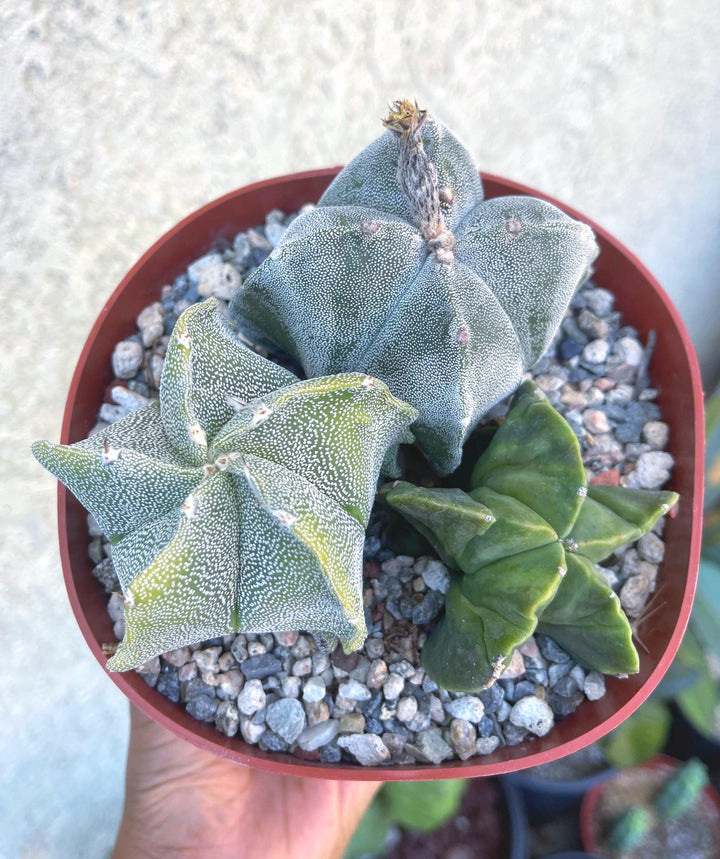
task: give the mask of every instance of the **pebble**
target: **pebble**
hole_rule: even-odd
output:
[[[385,647],[384,639],[373,637],[366,640],[365,647],[367,654],[370,659],[376,659],[381,657],[384,655]]]
[[[599,671],[589,671],[586,677],[583,686],[584,693],[589,700],[593,701],[601,699],[605,695],[606,689],[604,676]]]
[[[265,731],[259,741],[259,747],[264,751],[268,751],[279,752],[287,750],[288,744],[284,739],[271,731]]]
[[[307,676],[311,674],[313,669],[312,662],[312,658],[308,656],[298,660],[293,664],[292,673],[296,678]]]
[[[260,680],[254,678],[247,681],[244,687],[238,697],[237,701],[240,712],[246,715],[250,716],[265,707],[266,703],[266,694]]]
[[[642,430],[642,438],[652,448],[656,450],[662,450],[667,446],[669,439],[669,427],[666,422],[652,420],[645,423]]]
[[[328,705],[324,700],[317,702],[307,702],[305,705],[305,709],[307,717],[308,725],[313,725],[329,719],[330,714]]]
[[[490,754],[496,750],[500,743],[500,738],[496,735],[485,737],[479,738],[476,743],[476,750],[477,754],[482,755]]]
[[[220,703],[215,714],[215,724],[216,728],[228,737],[232,737],[236,735],[239,728],[240,716],[238,709],[232,702],[227,700]]]
[[[243,660],[240,664],[240,668],[247,679],[262,679],[274,674],[281,670],[282,666],[279,660],[271,654],[262,654]]]
[[[381,659],[374,659],[370,665],[366,679],[366,685],[371,689],[380,689],[388,678],[388,668],[386,662]]]
[[[354,679],[351,679],[346,682],[339,684],[339,695],[352,701],[364,701],[371,698],[372,694],[366,685]]]
[[[291,647],[295,645],[299,636],[299,631],[287,631],[285,632],[276,632],[274,635],[279,645],[286,647]]]
[[[620,594],[620,601],[623,608],[630,617],[636,617],[641,613],[653,588],[653,583],[645,575],[634,575],[629,577],[623,585]]]
[[[603,364],[607,359],[610,347],[608,342],[603,339],[596,339],[587,344],[584,348],[582,353],[582,357],[585,362],[592,364]]]
[[[397,719],[402,722],[407,722],[411,721],[418,711],[418,704],[417,699],[413,696],[406,696],[398,700],[397,707]]]
[[[516,648],[513,652],[511,657],[507,665],[501,675],[501,679],[506,680],[511,680],[521,676],[525,673],[525,666],[523,656],[520,650]]]
[[[380,737],[375,734],[351,734],[353,735],[338,737],[337,745],[345,749],[357,759],[358,763],[364,766],[375,766],[383,763],[390,758],[390,753]]]
[[[445,594],[450,587],[451,577],[448,569],[441,561],[428,558],[422,558],[414,565],[414,571],[420,574],[427,587]]]
[[[263,724],[258,724],[254,722],[248,717],[241,717],[240,722],[240,729],[243,739],[250,744],[257,744],[261,737],[266,731],[266,726]]]
[[[93,573],[96,579],[101,583],[108,594],[119,591],[120,586],[114,566],[111,558],[103,558],[93,569]],[[124,626],[124,615],[118,620],[122,620]]]
[[[587,409],[583,415],[583,424],[593,435],[609,433],[610,429],[610,425],[606,413],[598,409]]]
[[[665,545],[662,539],[652,532],[649,533],[640,538],[637,545],[637,549],[640,556],[645,560],[654,564],[658,564],[663,561],[665,553]]]
[[[475,724],[479,723],[485,714],[485,706],[480,698],[473,696],[463,696],[452,701],[445,705],[445,710],[456,719],[465,720]]]
[[[586,307],[597,316],[602,317],[606,316],[613,311],[614,299],[614,295],[610,292],[600,287],[596,287],[585,292]]]
[[[545,736],[554,725],[554,717],[553,712],[546,702],[534,696],[527,696],[514,704],[508,716],[512,724],[525,729],[538,736]]]
[[[248,656],[247,644],[244,635],[237,635],[231,645],[231,653],[235,659],[239,664],[246,660]]]
[[[174,702],[179,702],[181,687],[177,669],[172,666],[164,665],[161,669],[158,677],[156,687],[159,692]]]
[[[293,676],[287,676],[282,678],[281,685],[281,693],[283,697],[290,698],[298,698],[301,690],[301,681],[299,677]]]
[[[439,729],[431,729],[420,732],[414,744],[408,744],[407,748],[410,752],[415,754],[422,760],[432,763],[439,764],[443,761],[453,757],[453,749],[445,742],[440,733]]]
[[[291,745],[296,740],[306,726],[306,716],[302,706],[296,698],[283,698],[268,705],[266,719],[268,726],[286,742]]]
[[[391,673],[383,685],[383,692],[385,699],[389,701],[396,700],[403,691],[405,683],[403,678],[399,674]]]
[[[323,679],[317,676],[313,676],[308,679],[303,687],[302,696],[304,700],[310,703],[316,703],[321,701],[324,697],[326,693],[326,685]]]
[[[610,327],[607,321],[599,317],[587,309],[583,309],[578,317],[578,326],[592,341],[596,341],[604,343],[609,351],[609,345],[606,339],[610,332]],[[607,357],[607,350],[604,356]],[[604,357],[601,361],[605,361]]]
[[[633,367],[637,367],[641,363],[644,353],[644,349],[637,339],[630,337],[622,337],[615,341],[613,352],[625,363]]]
[[[425,595],[419,605],[412,609],[411,619],[414,624],[419,625],[426,624],[435,619],[444,605],[434,590],[429,590]]]
[[[479,692],[479,697],[483,705],[485,713],[490,714],[496,713],[504,700],[504,693],[502,688],[497,684],[493,684],[492,686]]]
[[[129,379],[136,375],[142,365],[144,354],[142,344],[136,341],[130,340],[125,340],[116,344],[112,356],[112,366],[115,376],[121,379]]]
[[[337,735],[339,731],[339,721],[329,719],[309,726],[304,729],[298,737],[297,742],[300,748],[306,751],[313,751],[325,745],[333,740]]]
[[[237,698],[243,686],[244,679],[240,671],[235,668],[218,675],[217,680],[216,693],[219,698],[226,700]]]
[[[203,272],[209,268],[216,266],[222,265],[223,261],[222,254],[215,252],[211,252],[201,257],[188,266],[187,271],[187,276],[191,285],[198,286]]]
[[[213,722],[215,718],[215,714],[218,707],[218,703],[214,698],[204,694],[194,696],[194,697],[187,702],[186,709],[189,714],[200,721],[209,722]]]
[[[340,717],[339,724],[339,729],[340,733],[361,733],[365,730],[366,724],[366,718],[360,713],[353,712],[344,714]]]
[[[559,663],[571,661],[571,657],[558,645],[550,638],[538,632],[536,639],[538,646],[543,656],[550,662]]]
[[[212,296],[221,300],[230,301],[241,286],[241,276],[236,267],[230,263],[222,262],[208,267],[202,271],[197,287],[199,295],[205,298]]]
[[[477,742],[476,730],[470,722],[462,719],[453,719],[450,724],[450,737],[451,743],[458,756],[462,760],[466,760],[476,753],[476,740]]]
[[[121,385],[112,386],[111,393],[111,397],[114,401],[121,409],[123,416],[132,412],[149,404],[150,400],[146,397]],[[107,404],[102,404],[100,412],[102,418],[103,408]]]
[[[674,459],[670,453],[659,451],[653,451],[643,454],[638,458],[635,471],[629,474],[628,485],[635,488],[652,489],[659,489],[669,479],[671,470],[674,464]]]

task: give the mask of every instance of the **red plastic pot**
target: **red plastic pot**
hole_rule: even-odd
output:
[[[658,581],[663,607],[652,616],[652,623],[641,624],[638,631],[649,652],[642,652],[640,673],[626,680],[607,679],[607,696],[596,702],[587,702],[544,737],[467,762],[374,768],[299,761],[294,756],[264,752],[237,739],[225,737],[209,725],[200,722],[150,687],[135,672],[109,674],[114,683],[146,714],[181,737],[206,750],[245,765],[276,772],[331,779],[394,780],[471,777],[505,773],[557,759],[599,739],[626,719],[647,697],[665,673],[679,646],[692,606],[699,561],[703,488],[703,397],[697,361],[684,324],[664,291],[640,262],[611,235],[575,211],[551,199],[571,215],[592,225],[601,247],[595,280],[614,292],[625,322],[636,327],[643,339],[655,328],[659,341],[651,366],[653,384],[660,388],[659,404],[671,427],[670,448],[676,462],[671,487],[682,495],[677,516],[666,525],[666,555]],[[115,343],[135,332],[135,318],[141,309],[158,298],[161,287],[179,275],[189,263],[208,250],[218,238],[232,239],[236,233],[261,222],[272,208],[295,211],[305,202],[316,201],[340,168],[331,168],[263,181],[225,195],[188,216],[151,247],[123,279],[97,318],[78,362],[67,400],[61,439],[66,445],[84,438],[93,426],[107,386],[111,382],[110,357]],[[113,641],[112,625],[106,611],[106,597],[92,575],[87,549],[86,513],[61,484],[58,490],[60,552],[68,595],[78,623],[96,659],[105,666],[101,643]],[[542,195],[530,188],[490,175],[483,175],[487,197],[514,194]]]
[[[626,770],[621,770],[614,777],[595,786],[588,791],[583,798],[580,811],[580,825],[583,848],[588,852],[606,855],[602,850],[600,840],[601,836],[596,823],[598,805],[605,791],[612,791],[616,780],[628,777],[632,771]],[[716,842],[720,842],[720,796],[717,791],[712,785],[708,784],[703,791],[704,801],[708,808],[708,817]],[[680,762],[670,757],[661,754],[633,770],[650,770],[660,774],[669,775]],[[714,810],[714,823],[712,819]]]

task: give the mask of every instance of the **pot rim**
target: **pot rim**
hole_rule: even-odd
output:
[[[363,767],[359,765],[331,764],[302,760],[288,754],[265,752],[237,738],[227,738],[212,727],[191,718],[183,709],[149,687],[136,672],[110,673],[111,680],[144,713],[180,737],[208,751],[241,764],[266,771],[319,778],[370,781],[419,780],[489,776],[512,772],[558,759],[600,739],[634,712],[660,681],[678,649],[689,618],[697,580],[701,535],[704,433],[702,384],[695,352],[682,319],[663,289],[644,265],[612,235],[578,211],[530,187],[491,174],[480,173],[486,189],[506,194],[534,195],[552,203],[570,215],[588,224],[594,231],[606,258],[613,257],[630,266],[658,298],[660,311],[677,335],[678,345],[686,362],[691,388],[684,393],[690,398],[695,419],[688,442],[692,498],[681,501],[684,511],[689,504],[688,563],[684,590],[674,627],[660,658],[646,677],[622,681],[606,677],[607,684],[638,682],[639,686],[623,705],[609,713],[601,712],[595,726],[551,747],[540,738],[464,762],[457,760],[444,763]],[[171,248],[185,230],[202,219],[211,220],[237,200],[268,194],[267,211],[278,205],[283,189],[294,183],[313,189],[328,184],[341,168],[332,167],[272,178],[237,189],[195,210],[170,229],[148,249],[122,279],[98,315],[84,345],[71,382],[62,425],[61,442],[65,444],[79,440],[75,418],[81,382],[90,353],[110,314],[122,306],[125,290]],[[61,560],[68,596],[77,621],[90,648],[103,670],[107,659],[97,635],[91,626],[73,575],[68,525],[69,511],[80,504],[58,482],[58,523]],[[157,300],[159,280],[148,300]],[[206,248],[212,244],[212,234],[208,234]],[[591,705],[584,702],[579,711]],[[198,255],[192,252],[188,262]]]

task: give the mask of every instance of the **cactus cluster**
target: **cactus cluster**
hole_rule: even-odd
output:
[[[398,444],[416,439],[438,476],[457,470],[465,441],[488,409],[516,389],[524,373],[547,349],[575,291],[598,252],[591,230],[542,200],[518,196],[485,200],[477,169],[467,150],[446,127],[407,101],[399,101],[385,121],[386,131],[338,175],[315,207],[296,218],[264,263],[239,288],[229,308],[235,324],[256,343],[275,344],[300,361],[306,381],[246,348],[213,299],[189,308],[178,320],[168,345],[158,402],[139,409],[101,432],[68,447],[37,441],[32,452],[86,505],[107,537],[124,598],[126,633],[107,669],[127,670],[166,650],[225,634],[300,629],[339,639],[347,653],[362,646],[366,633],[362,596],[362,546],[379,474],[397,470]],[[498,678],[515,648],[540,628],[587,666],[615,674],[636,672],[638,659],[627,618],[594,564],[646,531],[676,502],[676,494],[588,487],[576,437],[535,386],[528,382],[476,466],[468,490],[426,489],[399,482],[386,492],[387,500],[432,542],[441,557],[459,571],[447,595],[446,612],[422,653],[428,673],[448,690],[477,690]]]
[[[680,818],[695,805],[709,781],[707,768],[699,759],[691,759],[686,763],[678,766],[662,786],[650,805],[634,805],[627,809],[614,824],[608,835],[606,846],[615,855],[624,855],[641,847],[650,832],[656,820],[669,821]]]
[[[126,634],[106,668],[125,671],[164,651],[231,632],[255,632],[301,628],[330,637],[337,636],[348,651],[361,647],[366,635],[362,601],[362,546],[378,475],[387,448],[406,438],[415,410],[395,399],[381,382],[362,374],[345,374],[303,381],[242,345],[211,299],[184,311],[169,342],[158,401],[134,412],[96,435],[68,447],[38,441],[32,448],[37,460],[68,486],[93,515],[112,544],[112,558],[124,594]]]
[[[577,439],[571,428],[532,381],[521,385],[505,420],[474,467],[468,492],[458,489],[428,489],[397,481],[385,494],[387,501],[428,538],[442,558],[462,575],[455,578],[446,597],[446,614],[425,645],[422,661],[429,675],[445,689],[471,692],[488,686],[502,673],[515,648],[528,639],[536,629],[551,636],[583,665],[606,673],[631,674],[640,668],[630,626],[615,594],[595,566],[616,549],[646,533],[677,501],[676,493],[588,485]]]
[[[420,415],[413,431],[434,468],[443,475],[458,467],[464,441],[485,412],[517,387],[524,372],[544,353],[562,319],[571,297],[598,252],[591,230],[544,201],[520,195],[486,200],[473,158],[450,130],[406,100],[392,107],[384,134],[355,158],[334,180],[314,209],[296,218],[264,264],[243,284],[230,307],[241,328],[255,340],[279,345],[299,359],[308,377],[346,371],[365,372],[384,380],[394,395],[418,409]]]

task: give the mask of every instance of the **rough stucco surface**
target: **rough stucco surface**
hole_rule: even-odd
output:
[[[720,368],[715,341],[720,298],[718,226],[720,222],[720,91],[716,47],[720,40],[720,10],[714,0],[647,0],[638,3],[553,0],[479,3],[388,0],[384,3],[288,2],[117,2],[0,0],[0,271],[1,367],[0,628],[3,663],[0,690],[0,752],[5,796],[0,804],[0,856],[97,857],[111,846],[119,817],[127,727],[126,703],[88,654],[66,603],[56,549],[53,481],[30,459],[29,440],[58,437],[64,395],[85,335],[111,289],[146,247],[191,209],[238,186],[263,177],[346,161],[379,132],[378,120],[390,100],[407,94],[437,113],[466,141],[483,168],[541,188],[579,208],[617,234],[648,264],[678,303],[699,349],[708,384]]]

